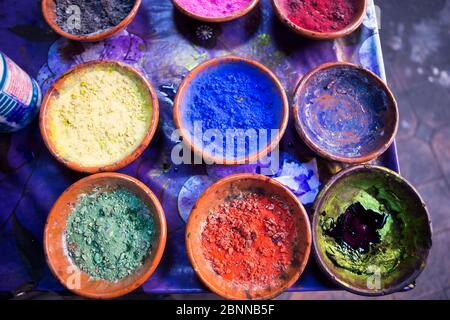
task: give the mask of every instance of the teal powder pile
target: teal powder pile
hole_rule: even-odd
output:
[[[66,236],[67,248],[70,256],[78,267],[95,279],[101,279],[113,282],[132,274],[136,269],[143,265],[143,261],[150,253],[155,232],[155,226],[151,212],[146,206],[136,195],[125,189],[117,189],[110,192],[97,190],[81,196],[78,203],[69,217]]]

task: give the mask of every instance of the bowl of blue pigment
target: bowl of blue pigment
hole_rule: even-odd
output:
[[[231,165],[249,163],[255,163],[271,153],[277,146],[287,127],[289,113],[287,96],[282,85],[275,75],[266,67],[255,61],[245,58],[233,56],[227,56],[210,60],[196,67],[182,82],[177,92],[174,103],[174,118],[175,124],[181,135],[185,146],[202,158],[208,164],[224,164]]]
[[[300,81],[295,92],[293,107],[296,129],[300,136],[311,149],[325,158],[346,163],[364,163],[375,159],[385,152],[393,142],[398,128],[398,122],[399,116],[397,104],[393,95],[388,87],[380,78],[370,71],[358,66],[348,63],[339,62],[323,64],[305,75]]]

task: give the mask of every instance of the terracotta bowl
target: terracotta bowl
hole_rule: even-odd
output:
[[[353,293],[370,296],[384,295],[400,291],[410,286],[425,268],[427,260],[432,244],[432,230],[429,214],[423,201],[415,189],[405,180],[396,173],[388,169],[382,167],[366,165],[360,165],[345,169],[332,178],[319,194],[314,205],[312,226],[315,257],[320,267],[329,278],[338,285]],[[398,220],[386,220],[385,224],[392,223],[391,231],[382,230],[381,241],[398,237],[401,246],[405,248],[401,259],[393,260],[393,254],[378,258],[383,262],[391,260],[396,262],[390,272],[383,271],[381,264],[377,266],[377,261],[371,259],[380,253],[370,257],[370,250],[364,257],[365,261],[371,261],[364,272],[356,272],[344,267],[346,261],[351,264],[355,265],[354,260],[337,258],[331,258],[340,250],[335,247],[328,249],[327,241],[331,241],[330,235],[325,232],[322,225],[328,223],[328,219],[334,219],[335,223],[349,203],[354,203],[354,196],[363,190],[367,191],[382,199],[394,199],[396,206],[401,206],[396,213],[392,207],[387,211]],[[390,250],[389,246],[380,242],[386,252]],[[333,261],[345,261],[337,264]]]
[[[138,158],[147,147],[153,138],[157,129],[159,120],[159,107],[157,95],[153,87],[147,78],[138,70],[126,64],[116,61],[102,61],[98,60],[85,63],[76,66],[66,72],[57,80],[51,86],[44,97],[41,107],[39,121],[41,134],[48,149],[57,160],[73,170],[86,173],[94,173],[110,171],[116,171],[126,166]],[[91,167],[70,161],[64,158],[59,154],[50,131],[48,124],[48,115],[49,110],[52,106],[50,102],[52,97],[58,94],[59,89],[66,79],[80,71],[98,65],[110,65],[124,70],[134,76],[148,88],[148,94],[152,102],[152,111],[151,120],[146,135],[138,147],[130,154],[126,156],[121,160],[115,163],[102,166]]]
[[[115,173],[103,173],[92,175],[80,180],[69,187],[58,199],[52,208],[47,219],[44,234],[44,247],[48,264],[52,272],[64,286],[73,292],[84,297],[100,299],[111,299],[127,294],[142,285],[153,273],[157,267],[162,257],[166,243],[167,231],[165,216],[163,209],[158,199],[148,187],[136,179],[126,175]],[[146,259],[143,265],[132,274],[116,282],[111,282],[103,280],[95,280],[76,266],[68,255],[64,238],[67,226],[67,220],[77,202],[80,195],[87,193],[97,187],[109,190],[120,187],[129,190],[138,196],[154,213],[155,224],[157,231],[150,255]],[[79,281],[79,286],[75,285],[77,277]]]
[[[77,35],[66,32],[56,23],[56,9],[55,0],[42,0],[41,4],[43,15],[45,20],[52,29],[57,33],[63,37],[76,41],[87,42],[95,42],[109,38],[113,36],[119,32],[127,27],[135,17],[138,11],[141,4],[141,0],[135,0],[134,6],[127,17],[121,21],[118,25],[103,31],[86,35]]]
[[[309,257],[311,245],[311,233],[309,219],[305,209],[292,192],[275,180],[258,174],[237,174],[225,178],[210,186],[198,199],[189,217],[186,229],[186,245],[188,256],[193,267],[200,279],[210,290],[226,299],[268,299],[276,297],[295,283],[303,272]],[[292,264],[288,268],[285,275],[275,284],[268,287],[250,290],[226,280],[213,271],[202,250],[201,237],[202,229],[209,214],[225,201],[246,191],[255,192],[269,196],[277,195],[289,208],[295,217],[300,237],[294,244],[295,250],[298,254]]]
[[[375,159],[384,153],[393,142],[398,129],[399,115],[397,104],[393,94],[383,80],[370,71],[359,66],[342,62],[335,62],[324,64],[311,71],[302,78],[296,88],[293,105],[293,112],[296,128],[299,135],[311,149],[323,157],[336,161],[347,163],[364,163]]]
[[[209,60],[193,69],[184,79],[178,89],[174,102],[174,120],[176,128],[180,130],[183,140],[190,149],[209,164],[214,163],[219,164],[232,165],[248,163],[255,163],[276,148],[285,132],[288,123],[289,113],[289,105],[287,96],[283,86],[274,73],[266,67],[258,62],[247,58],[235,56],[224,56],[226,57],[214,58]],[[281,101],[282,109],[278,119],[279,123],[279,134],[274,138],[263,148],[258,150],[258,152],[240,158],[234,157],[217,157],[214,155],[206,152],[202,152],[202,147],[195,144],[187,127],[186,129],[184,99],[190,89],[192,81],[204,72],[216,67],[226,64],[233,64],[236,63],[242,63],[259,70],[263,76],[271,81]]]
[[[244,8],[229,15],[225,16],[216,17],[202,16],[195,13],[185,8],[180,4],[178,0],[172,0],[175,7],[181,12],[189,17],[200,21],[212,23],[218,23],[230,21],[237,19],[245,15],[251,11],[256,7],[260,0],[252,0],[247,7]]]
[[[362,23],[367,9],[368,1],[366,0],[354,0],[358,5],[358,12],[355,16],[353,20],[348,26],[343,29],[333,32],[318,32],[306,29],[299,26],[292,22],[286,15],[282,9],[280,2],[284,0],[272,0],[272,4],[275,12],[279,19],[287,26],[292,30],[298,34],[305,37],[312,39],[319,40],[330,40],[344,37],[354,32]]]

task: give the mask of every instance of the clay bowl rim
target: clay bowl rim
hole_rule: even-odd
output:
[[[352,293],[364,296],[382,296],[402,291],[414,282],[427,265],[429,259],[432,242],[432,238],[433,232],[432,228],[431,217],[426,205],[422,198],[415,188],[405,179],[395,172],[387,168],[381,166],[365,164],[361,164],[344,169],[331,178],[330,180],[319,193],[313,206],[312,213],[312,223],[311,227],[312,231],[313,252],[314,258],[322,272],[333,282],[342,288]],[[378,291],[360,288],[340,279],[338,275],[334,274],[326,264],[317,244],[317,234],[315,230],[320,213],[317,211],[323,204],[327,195],[330,191],[341,179],[358,171],[375,172],[375,171],[395,177],[410,190],[412,194],[416,194],[417,198],[420,202],[426,216],[430,239],[430,246],[424,259],[424,263],[416,270],[404,280],[394,285],[389,288]]]
[[[172,0],[172,2],[177,9],[182,13],[191,18],[200,21],[210,23],[220,23],[235,20],[244,16],[251,11],[256,7],[260,0],[252,0],[247,7],[226,16],[215,17],[211,17],[199,15],[190,11],[186,9],[178,3],[178,0]]]
[[[149,279],[158,266],[164,253],[167,239],[167,225],[163,207],[154,193],[144,183],[133,177],[123,174],[110,172],[91,175],[79,180],[68,187],[58,198],[52,207],[47,218],[44,229],[44,250],[47,263],[52,273],[64,287],[76,294],[91,299],[113,299],[124,295],[138,288]],[[75,197],[68,196],[71,192],[87,184],[94,182],[100,179],[104,179],[121,181],[126,185],[132,184],[143,192],[147,198],[147,203],[152,203],[154,210],[154,217],[158,220],[159,228],[159,237],[152,242],[158,244],[156,252],[147,271],[145,272],[131,284],[129,286],[123,287],[109,293],[93,294],[84,292],[82,288],[78,289],[67,287],[63,280],[56,270],[52,259],[53,255],[49,252],[50,244],[49,246],[50,222],[60,213],[56,211],[57,207],[67,205],[69,199],[79,196],[78,191]],[[65,256],[71,265],[76,266],[66,254]],[[88,275],[77,267],[83,274]]]
[[[287,188],[279,182],[271,178],[259,174],[249,173],[241,173],[228,176],[219,180],[210,186],[201,194],[193,208],[187,222],[185,235],[186,247],[186,251],[190,262],[195,272],[203,284],[216,294],[225,299],[232,300],[241,299],[233,295],[222,288],[217,286],[208,279],[205,275],[200,272],[198,267],[199,263],[194,259],[194,251],[199,249],[192,246],[189,235],[193,232],[194,225],[193,218],[196,214],[195,210],[200,202],[205,201],[208,195],[214,192],[230,182],[238,182],[245,180],[253,180],[261,182],[265,185],[269,183],[296,203],[299,210],[295,210],[301,215],[305,222],[306,230],[300,230],[306,234],[303,240],[306,244],[306,248],[301,261],[296,271],[290,279],[282,286],[276,290],[273,289],[268,295],[255,298],[254,300],[272,299],[283,293],[297,281],[303,273],[309,260],[312,246],[312,233],[310,220],[305,208],[294,194]],[[206,259],[200,262],[206,263]]]
[[[328,62],[317,67],[305,74],[299,81],[294,91],[293,108],[293,114],[296,131],[309,148],[319,155],[330,160],[336,161],[349,164],[359,164],[371,161],[377,158],[387,151],[394,141],[398,131],[399,123],[399,111],[397,102],[391,90],[385,82],[373,72],[361,66],[352,63],[344,62]],[[336,68],[337,67],[348,67],[353,68],[368,75],[368,77],[375,81],[387,95],[389,100],[392,102],[386,107],[394,109],[390,112],[394,113],[394,127],[391,136],[377,149],[367,154],[356,157],[349,157],[334,155],[330,153],[314,142],[305,131],[302,121],[299,118],[299,104],[302,98],[303,93],[306,88],[307,82],[316,74],[326,69]]]
[[[310,30],[299,26],[290,21],[283,13],[282,9],[280,7],[279,0],[271,0],[275,12],[279,19],[288,27],[293,31],[298,34],[307,38],[315,40],[332,40],[342,38],[352,33],[359,28],[363,21],[367,10],[368,4],[368,0],[356,0],[364,2],[358,14],[349,25],[342,29],[334,32],[319,32]]]
[[[183,80],[179,86],[174,100],[173,115],[176,128],[180,130],[183,140],[190,148],[194,153],[203,158],[206,162],[227,165],[236,165],[246,163],[253,163],[267,155],[278,146],[287,128],[289,117],[289,101],[285,90],[281,82],[275,74],[268,68],[262,64],[254,60],[244,57],[231,55],[227,56],[214,58],[202,63],[193,69]],[[202,152],[203,147],[199,148],[195,144],[191,139],[189,131],[184,128],[183,124],[181,107],[184,97],[184,93],[192,81],[202,72],[211,67],[226,63],[232,63],[234,62],[242,62],[257,68],[261,72],[265,74],[271,79],[277,90],[282,102],[282,113],[279,128],[279,133],[276,138],[271,140],[270,144],[267,144],[264,149],[245,157],[230,159],[224,156],[223,158]]]
[[[83,42],[95,42],[110,38],[127,27],[132,21],[136,16],[141,4],[141,0],[136,0],[134,5],[128,16],[123,19],[119,24],[115,26],[100,32],[91,34],[83,35],[77,35],[66,32],[56,23],[56,19],[52,18],[56,13],[49,7],[49,2],[54,2],[54,0],[42,0],[41,5],[42,12],[45,20],[50,27],[54,31],[61,36],[71,40]]]
[[[159,103],[157,95],[151,83],[142,72],[131,66],[122,62],[111,60],[96,60],[77,65],[67,71],[56,80],[47,91],[42,101],[39,117],[39,124],[42,137],[47,148],[54,157],[61,163],[73,170],[84,173],[93,173],[115,171],[120,169],[128,165],[138,158],[145,150],[153,139],[157,129],[159,121]],[[75,162],[64,159],[58,152],[54,142],[50,137],[49,131],[47,127],[47,114],[51,104],[50,99],[60,86],[67,78],[80,71],[92,67],[102,65],[111,65],[123,69],[137,77],[147,87],[152,103],[151,119],[145,136],[134,151],[119,161],[114,163],[100,166],[84,166]]]

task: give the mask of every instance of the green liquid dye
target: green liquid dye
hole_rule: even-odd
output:
[[[125,189],[117,189],[109,192],[97,190],[81,196],[74,210],[69,217],[66,236],[66,242],[69,255],[77,266],[93,278],[114,282],[131,274],[142,265],[146,257],[150,254],[155,233],[155,226],[152,212],[136,195]]]

